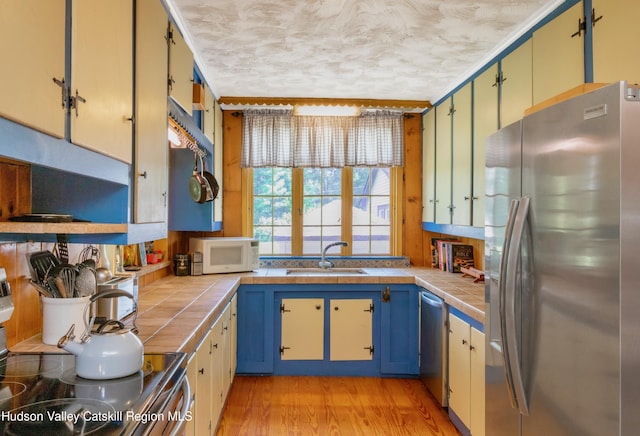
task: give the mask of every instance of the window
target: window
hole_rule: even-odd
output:
[[[260,240],[260,253],[264,255],[318,255],[328,243],[342,240],[350,243],[342,254],[367,255],[394,255],[398,253],[399,238],[392,229],[400,229],[395,201],[399,201],[399,186],[397,180],[404,162],[403,129],[402,112],[372,109],[356,117],[319,116],[293,116],[290,110],[250,109],[243,112],[243,129],[241,166],[243,170],[248,214],[251,218],[244,222],[246,234],[252,234]]]
[[[393,255],[392,231],[393,209],[392,181],[398,172],[390,168],[255,168],[250,170],[253,194],[251,203],[253,234],[260,242],[260,254],[265,255],[319,255],[327,243],[344,240],[350,243],[344,252],[349,255]]]

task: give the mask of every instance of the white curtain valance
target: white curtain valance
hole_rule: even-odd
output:
[[[403,127],[403,116],[401,112],[387,111],[370,111],[356,117],[326,116],[295,116],[289,110],[245,110],[243,114],[242,167],[289,167],[404,166]]]

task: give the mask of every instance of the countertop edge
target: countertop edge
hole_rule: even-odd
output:
[[[137,323],[140,328],[140,337],[147,353],[183,352],[190,356],[236,293],[241,284],[314,283],[352,283],[414,284],[431,292],[441,298],[448,304],[481,323],[485,322],[484,303],[484,286],[463,278],[459,275],[428,268],[413,267],[395,269],[391,268],[369,269],[367,276],[359,277],[347,276],[325,277],[288,277],[277,270],[262,270],[252,273],[226,274],[180,277],[171,275],[161,278],[141,290]],[[10,351],[29,352],[63,352],[55,346],[42,344],[40,334],[12,346]]]

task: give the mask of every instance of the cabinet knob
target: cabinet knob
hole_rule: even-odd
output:
[[[320,310],[322,306],[321,305],[317,305],[315,306],[316,310]]]
[[[335,311],[338,311],[339,309],[338,305],[337,307],[336,305],[334,308]]]

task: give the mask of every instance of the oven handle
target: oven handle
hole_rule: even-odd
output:
[[[192,402],[190,385],[188,379],[185,374],[182,380],[181,390],[184,399],[181,411],[180,412],[180,417],[179,422],[181,423],[171,430],[170,436],[176,436],[183,433],[182,430],[186,422],[187,415],[191,408]]]

